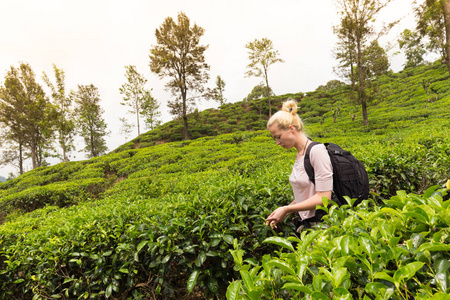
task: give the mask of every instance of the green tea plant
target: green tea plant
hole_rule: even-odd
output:
[[[194,113],[190,126],[194,140],[174,142],[179,125],[176,120],[140,136],[105,156],[36,169],[0,185],[0,299],[95,299],[118,298],[125,299],[222,298],[311,298],[315,299],[342,298],[399,299],[436,297],[447,291],[448,272],[447,243],[447,190],[430,186],[443,185],[450,176],[450,147],[448,106],[450,102],[448,76],[443,68],[436,64],[378,78],[380,93],[369,108],[369,127],[363,127],[358,119],[342,113],[335,123],[331,115],[322,114],[323,108],[340,101],[343,111],[350,106],[351,92],[344,84],[333,89],[273,97],[276,107],[287,97],[297,98],[310,137],[321,142],[334,142],[351,151],[367,168],[371,185],[371,197],[355,210],[332,207],[326,222],[316,231],[293,237],[294,226],[289,217],[275,231],[265,225],[264,219],[276,207],[290,203],[294,198],[288,181],[296,153],[276,146],[265,128],[265,109],[246,102],[227,104],[220,108]],[[428,76],[439,91],[439,99],[430,103],[421,81]]]
[[[236,239],[234,243],[234,249],[230,251],[233,256],[235,267],[239,272],[241,278],[232,282],[227,289],[227,299],[402,299],[445,299],[450,291],[449,281],[450,253],[449,239],[450,211],[450,202],[443,200],[449,189],[433,186],[422,195],[410,194],[400,191],[381,207],[371,205],[366,201],[355,209],[351,209],[348,205],[331,207],[325,222],[315,229],[302,232],[300,236],[284,237],[269,237],[263,242],[277,245],[279,249],[275,254],[265,255],[261,261],[250,260],[251,256],[241,249]],[[243,259],[246,254],[250,257]]]

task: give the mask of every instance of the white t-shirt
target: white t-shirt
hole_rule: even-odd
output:
[[[292,187],[296,203],[299,203],[311,197],[319,191],[333,191],[333,174],[331,162],[327,150],[323,144],[317,144],[312,147],[310,153],[310,161],[315,173],[315,185],[310,181],[304,167],[304,155],[296,159],[292,172],[289,178],[290,183]],[[300,211],[299,214],[302,220],[313,217],[315,214],[315,209],[305,211]]]

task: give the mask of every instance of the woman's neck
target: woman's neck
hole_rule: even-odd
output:
[[[302,132],[298,135],[297,141],[294,147],[295,147],[298,152],[298,157],[303,156],[306,150],[306,148],[309,142],[309,140],[306,135]]]

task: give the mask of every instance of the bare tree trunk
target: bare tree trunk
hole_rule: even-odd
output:
[[[269,120],[271,117],[271,102],[270,93],[270,89],[269,85],[268,80],[267,70],[265,70],[265,74],[266,84],[268,100],[269,114]]]
[[[31,152],[32,165],[32,169],[36,169],[38,167],[37,158],[37,146],[33,143],[32,143],[30,148]]]
[[[188,124],[187,111],[187,103],[186,105],[187,98],[187,94],[186,90],[183,90],[182,93],[182,108],[183,126],[183,134],[184,140],[189,140]]]
[[[365,90],[365,79],[364,72],[362,64],[362,60],[361,41],[359,37],[358,37],[356,43],[357,41],[357,64],[359,76],[359,82],[358,93],[360,104],[361,102],[362,111],[364,126],[368,126],[369,125],[368,121],[367,106],[367,102]]]
[[[60,140],[61,146],[63,153],[63,161],[64,163],[68,162],[67,152],[66,147],[67,149],[66,143],[66,139],[64,135],[63,137],[63,133],[61,129],[59,133],[60,135]]]
[[[19,144],[19,173],[21,176],[24,172],[23,163],[23,149],[21,141]]]
[[[91,153],[92,157],[97,157],[98,155],[95,148],[94,141],[94,134],[92,130],[91,131],[90,139],[91,149]]]
[[[443,4],[444,18],[445,28],[446,32],[445,57],[445,62],[448,69],[450,75],[450,57],[449,59],[450,51],[450,0],[445,0]]]
[[[138,101],[137,96],[135,96],[134,100],[136,115],[137,127],[138,133],[138,137],[140,134],[140,130],[139,113],[139,105]]]

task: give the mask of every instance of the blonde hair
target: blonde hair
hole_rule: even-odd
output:
[[[297,102],[293,99],[287,99],[287,101],[283,103],[282,109],[274,114],[269,120],[267,124],[267,128],[271,127],[275,123],[279,125],[279,129],[286,130],[292,125],[298,131],[303,131],[303,122],[297,114]]]

